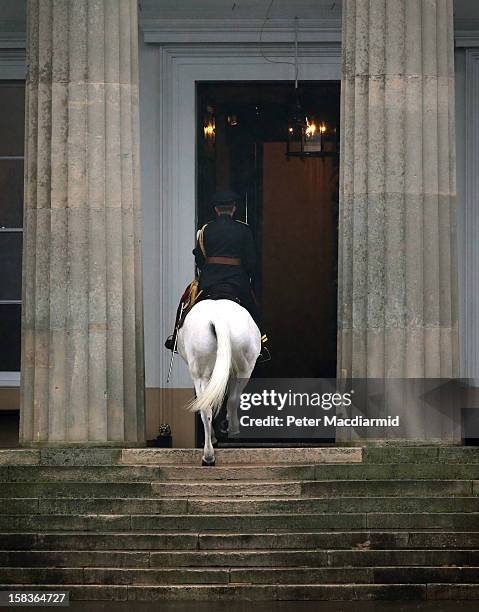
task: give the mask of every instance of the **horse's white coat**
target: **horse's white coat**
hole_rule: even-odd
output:
[[[237,435],[239,431],[237,408],[240,395],[250,376],[261,350],[261,333],[247,310],[232,300],[202,300],[195,305],[188,314],[178,336],[178,352],[186,362],[193,380],[197,396],[190,406],[192,410],[200,411],[205,431],[205,442],[203,460],[205,464],[214,464],[212,421],[215,412],[221,408],[226,393],[228,393],[227,412],[229,437]]]

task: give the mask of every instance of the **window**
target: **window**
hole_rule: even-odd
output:
[[[18,372],[20,368],[21,301],[22,281],[23,202],[24,130],[24,106],[25,86],[23,81],[0,81],[0,88],[0,372]]]

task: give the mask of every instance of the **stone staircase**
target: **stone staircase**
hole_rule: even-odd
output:
[[[262,600],[479,599],[479,448],[389,447],[373,448],[220,449],[217,453],[217,467],[200,467],[201,451],[194,449],[30,449],[0,451],[0,590],[59,589],[70,591],[71,600]]]

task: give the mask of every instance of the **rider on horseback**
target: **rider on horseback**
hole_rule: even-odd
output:
[[[251,287],[251,277],[253,276],[256,262],[256,253],[251,230],[247,224],[233,218],[239,196],[232,191],[216,192],[213,197],[213,202],[216,218],[202,227],[198,233],[196,246],[193,251],[197,268],[200,272],[198,281],[194,280],[184,293],[177,312],[174,334],[167,339],[165,345],[170,351],[175,349],[175,338],[187,312],[193,304],[202,299],[230,299],[239,303],[250,313],[256,324],[260,327],[260,314],[254,293]],[[266,342],[266,335],[261,340]]]

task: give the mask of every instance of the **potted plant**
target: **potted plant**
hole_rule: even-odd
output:
[[[171,428],[168,423],[162,423],[159,428],[159,432],[157,437],[156,442],[157,447],[170,448],[172,447],[172,441]]]

